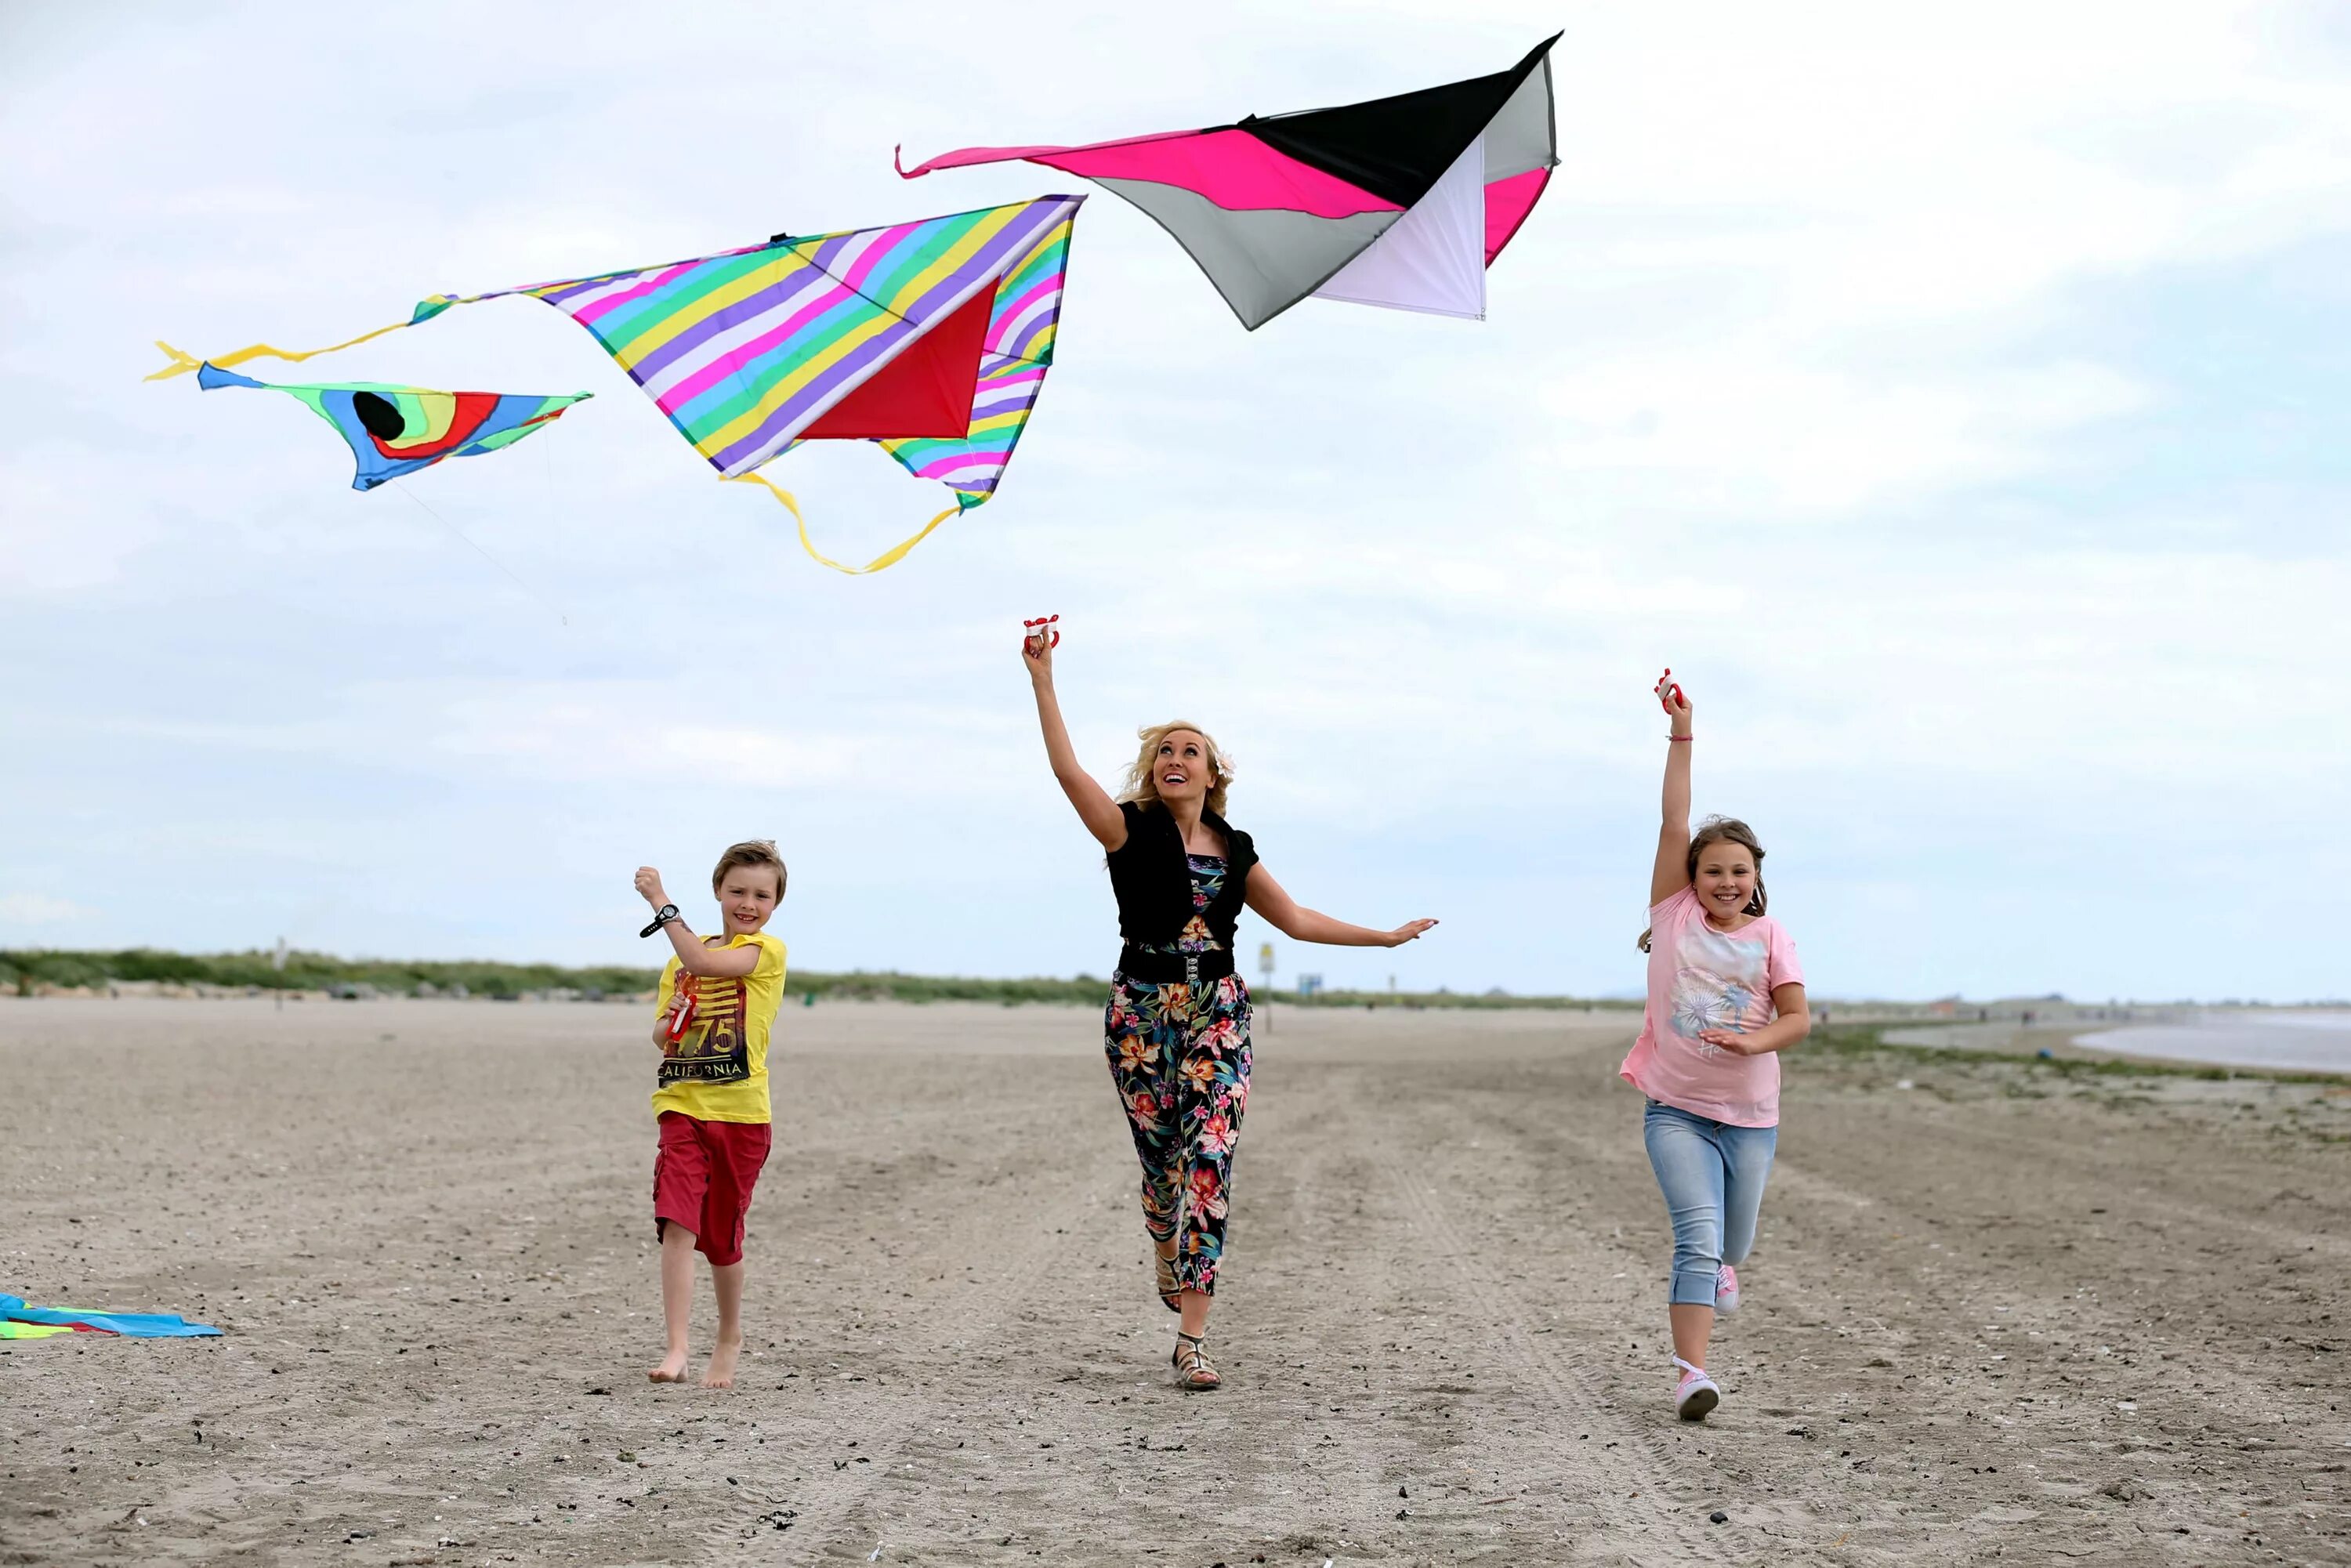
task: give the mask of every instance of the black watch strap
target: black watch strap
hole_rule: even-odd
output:
[[[653,920],[641,930],[640,938],[651,936],[671,922],[680,918],[680,912],[675,904],[664,904],[655,913]]]

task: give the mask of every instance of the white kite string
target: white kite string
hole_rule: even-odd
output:
[[[422,499],[412,493],[399,480],[394,480],[392,486],[429,514],[451,533],[476,552],[549,612],[557,614],[560,622],[568,628],[568,614],[548,600],[496,557],[492,555]]]

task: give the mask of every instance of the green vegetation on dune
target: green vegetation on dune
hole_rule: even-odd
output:
[[[1106,982],[1081,976],[1068,979],[1043,977],[1010,979],[914,976],[890,971],[832,974],[794,971],[787,975],[787,993],[852,999],[926,1002],[970,1000],[1015,1005],[1025,1003],[1071,1003],[1101,1006],[1106,994]]]
[[[434,991],[496,998],[557,989],[626,994],[652,989],[659,971],[616,966],[582,967],[476,962],[350,960],[303,951],[289,952],[283,971],[275,968],[273,954],[262,951],[196,956],[145,948],[115,951],[0,950],[0,988],[28,995],[41,986],[101,988],[119,982],[299,990],[364,985],[386,994],[414,995],[422,985]]]
[[[578,967],[490,962],[353,959],[302,951],[290,952],[281,972],[267,951],[194,956],[138,947],[120,951],[0,950],[0,990],[30,996],[46,988],[103,989],[110,985],[152,983],[178,986],[317,991],[364,987],[384,996],[460,995],[495,999],[549,994],[629,996],[653,990],[659,969],[620,966]],[[1107,981],[1091,977],[996,979],[906,975],[893,971],[824,973],[794,969],[787,978],[791,995],[920,1002],[967,1000],[1014,1005],[1027,1003],[1102,1004]],[[1290,992],[1259,993],[1280,1004],[1332,1008],[1580,1009],[1589,1006],[1636,1008],[1639,1004],[1448,993],[1322,992],[1304,999]]]
[[[1105,998],[1108,980],[1082,975],[1073,978],[980,979],[860,971],[841,974],[793,974],[787,989],[850,998],[909,1001],[979,1000],[1007,1003],[1050,1002],[1101,1006]],[[1252,993],[1259,998],[1289,1006],[1350,1009],[1407,1008],[1469,1009],[1580,1009],[1593,1006],[1637,1009],[1640,1003],[1594,1002],[1565,997],[1518,997],[1498,994],[1320,991],[1310,997],[1257,987]]]

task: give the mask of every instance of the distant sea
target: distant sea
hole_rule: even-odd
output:
[[[2078,1036],[2074,1042],[2089,1048],[2147,1057],[2231,1066],[2351,1073],[2351,1011],[2211,1010],[2193,1014],[2175,1022],[2127,1026]]]

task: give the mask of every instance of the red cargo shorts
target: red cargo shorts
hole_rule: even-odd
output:
[[[746,1217],[758,1179],[771,1149],[771,1124],[699,1120],[674,1111],[661,1113],[653,1187],[657,1238],[673,1223],[693,1233],[696,1247],[714,1267],[732,1265],[742,1260]]]

